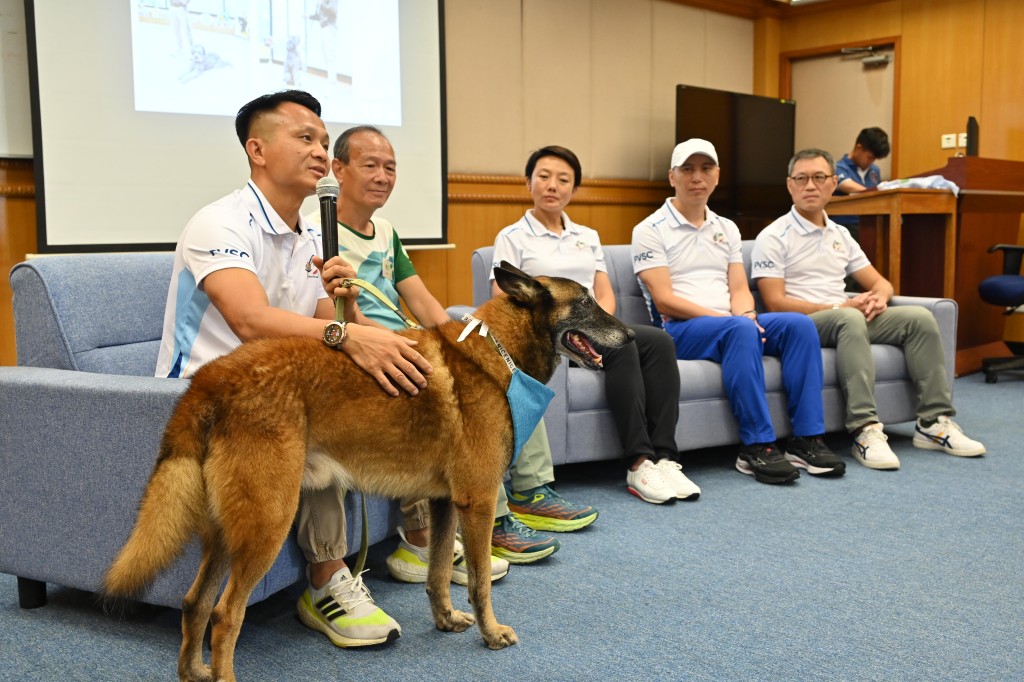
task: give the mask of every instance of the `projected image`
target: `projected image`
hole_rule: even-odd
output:
[[[388,126],[401,126],[401,97],[398,0],[132,0],[132,50],[135,107],[137,111],[234,116],[240,104],[261,94],[296,87],[313,93],[323,104],[323,119],[328,122],[357,122]]]

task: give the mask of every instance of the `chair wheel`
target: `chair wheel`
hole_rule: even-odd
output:
[[[985,373],[985,383],[989,384],[993,384],[997,383],[998,378],[996,374],[992,373]]]

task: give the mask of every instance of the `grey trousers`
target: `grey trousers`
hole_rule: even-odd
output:
[[[917,417],[924,419],[933,419],[941,415],[955,415],[945,370],[945,360],[938,326],[931,312],[919,306],[898,306],[888,308],[869,323],[860,311],[850,308],[820,311],[810,315],[818,330],[822,347],[835,347],[839,380],[846,402],[846,428],[850,432],[878,420],[876,403],[874,398],[875,370],[870,348],[871,343],[899,346],[903,348],[909,374],[917,393]]]
[[[510,468],[511,486],[513,491],[519,492],[551,483],[555,480],[554,476],[552,455],[546,431],[544,420],[542,418],[535,430],[524,444],[522,451],[515,464]],[[498,492],[495,514],[495,518],[499,518],[509,513],[506,493],[502,485]]]
[[[302,490],[297,519],[297,541],[309,564],[344,558],[347,554],[346,522],[343,491],[336,482],[329,487],[319,490]],[[523,447],[519,457],[510,471],[513,491],[526,490],[553,482],[554,477],[552,456],[543,418]],[[427,500],[402,500],[403,523],[406,530],[416,530],[429,527],[429,504]],[[495,519],[508,514],[507,498],[503,485],[499,488],[495,514]]]

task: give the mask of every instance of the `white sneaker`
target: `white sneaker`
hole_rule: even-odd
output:
[[[338,647],[353,647],[373,645],[391,641],[401,636],[401,629],[397,622],[388,615],[374,603],[360,575],[353,578],[349,569],[345,567],[336,572],[324,587],[317,589],[310,586],[303,592],[297,604],[298,615],[301,622],[309,628],[322,632]]]
[[[888,444],[886,435],[883,431],[883,424],[875,423],[864,427],[854,438],[852,453],[855,459],[863,465],[869,468],[887,470],[895,470],[900,468],[900,463],[897,457]]]
[[[663,458],[655,465],[660,471],[663,480],[674,493],[675,498],[680,500],[695,499],[699,497],[701,489],[695,484],[683,473],[681,464],[668,458]]]
[[[675,498],[676,492],[663,478],[661,469],[647,458],[636,471],[627,470],[627,491],[647,502],[655,504],[661,504]]]
[[[398,548],[385,560],[392,576],[398,580],[411,583],[426,583],[429,564],[429,548],[412,545],[406,539],[403,528],[399,527],[398,531],[401,539]],[[463,543],[457,538],[454,547],[452,582],[462,585],[468,585],[468,574]],[[509,572],[509,562],[502,558],[491,556],[491,581],[493,582],[504,577]]]
[[[941,451],[952,455],[964,457],[974,457],[984,455],[986,450],[983,444],[966,436],[960,426],[946,415],[942,415],[937,418],[936,423],[927,428],[922,425],[920,418],[915,425],[915,432],[912,443],[917,448]]]

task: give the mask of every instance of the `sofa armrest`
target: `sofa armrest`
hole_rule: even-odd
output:
[[[152,470],[165,424],[189,381],[145,377],[108,375],[46,368],[0,367],[0,401],[4,406],[0,418],[0,571],[96,592],[101,577],[133,525],[141,492]]]
[[[463,305],[453,305],[446,308],[446,312],[451,320],[460,321],[465,314],[471,314],[477,309],[473,306]]]
[[[955,363],[958,316],[958,306],[955,300],[944,298],[936,298],[905,296],[894,296],[890,301],[889,306],[915,305],[923,307],[931,311],[938,325],[944,352],[947,382],[952,390],[955,373]]]

